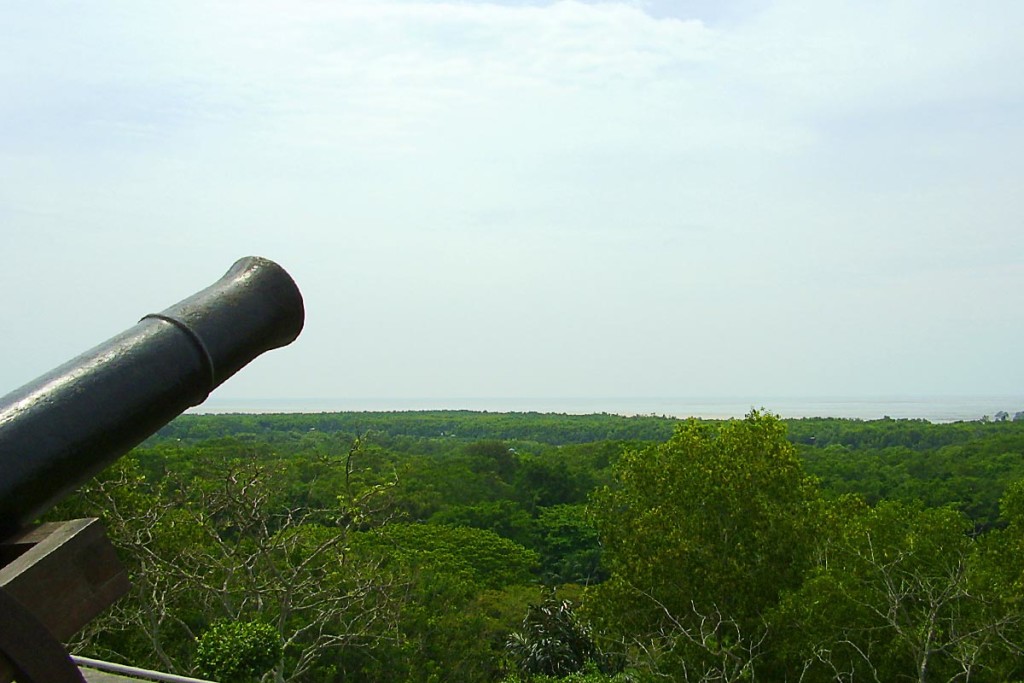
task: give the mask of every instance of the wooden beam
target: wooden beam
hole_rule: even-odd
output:
[[[0,543],[0,557],[9,561],[0,568],[0,586],[30,612],[58,640],[64,642],[130,589],[127,575],[98,519],[80,519],[64,522],[47,523],[20,533]],[[0,683],[7,683],[12,673],[8,663],[0,661]]]

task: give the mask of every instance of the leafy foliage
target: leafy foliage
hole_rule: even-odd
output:
[[[703,608],[721,610],[754,625],[783,589],[797,586],[809,562],[816,489],[803,472],[793,447],[785,440],[785,427],[771,415],[752,412],[745,420],[729,422],[717,427],[693,421],[681,425],[668,443],[625,454],[615,469],[616,485],[599,491],[594,500],[595,513],[611,575],[610,581],[597,592],[635,623],[647,627],[662,620],[662,613],[687,614],[692,602]]]
[[[196,645],[196,661],[198,669],[202,674],[222,683],[250,683],[259,679],[262,674],[272,668],[284,654],[278,631],[267,623],[226,621],[215,624],[200,636]]]
[[[629,417],[607,414],[577,415],[535,413],[494,413],[467,411],[405,411],[401,412],[347,412],[308,414],[250,415],[183,415],[159,431],[158,439],[204,440],[230,435],[246,434],[257,435],[264,441],[312,431],[346,434],[352,436],[368,433],[421,437],[472,440],[509,440],[555,444],[589,443],[604,440],[663,440],[670,435],[676,420],[668,417],[643,416]]]
[[[917,680],[974,680],[1005,642],[1007,621],[995,608],[994,596],[975,580],[976,566],[973,540],[966,534],[969,524],[961,514],[948,508],[930,508],[887,501],[874,508],[863,507],[847,517],[835,534],[822,541],[818,562],[800,589],[786,598],[777,619],[786,626],[787,638],[802,641],[805,680],[831,680],[837,670],[858,677],[896,680],[913,671]]]
[[[506,648],[509,660],[513,668],[523,679],[533,680],[533,676],[564,677],[581,672],[589,665],[597,666],[603,659],[594,640],[591,628],[578,617],[570,601],[557,598],[552,590],[539,604],[531,605],[520,629],[510,634]]]
[[[515,677],[537,682],[560,681],[925,680],[1003,681],[1024,679],[1024,484],[1024,422],[935,424],[911,420],[782,420],[758,411],[732,422],[596,416],[428,412],[299,415],[184,416],[67,501],[55,516],[102,516],[132,575],[133,593],[81,633],[73,647],[83,653],[188,675],[206,667],[196,643],[228,643],[213,635],[221,624],[265,623],[275,631],[282,653],[266,677],[281,681],[499,681],[511,661],[539,663],[516,668]],[[562,599],[534,604],[539,584],[557,588]],[[629,674],[605,673],[610,660]],[[540,662],[564,662],[544,672]]]

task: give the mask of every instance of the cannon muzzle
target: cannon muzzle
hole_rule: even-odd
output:
[[[210,392],[263,352],[289,344],[300,334],[304,319],[303,299],[293,280],[280,266],[266,259],[251,257],[238,260],[218,282],[160,313],[147,315],[135,326],[0,399],[0,540],[17,531],[186,409],[203,402]]]

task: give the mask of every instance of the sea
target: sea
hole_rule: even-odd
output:
[[[784,418],[827,417],[873,420],[887,417],[895,419],[921,419],[936,423],[993,419],[1000,413],[1007,413],[1011,419],[1018,412],[1024,420],[1024,394],[1007,396],[772,397],[768,396],[728,397],[676,397],[532,398],[522,397],[426,398],[318,398],[292,399],[210,397],[205,403],[188,411],[201,414],[250,413],[312,413],[362,411],[396,411],[463,410],[483,412],[528,412],[566,414],[588,414],[603,413],[629,416],[646,415],[724,419],[742,417],[753,409],[764,409]]]

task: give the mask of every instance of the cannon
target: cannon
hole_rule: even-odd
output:
[[[22,683],[83,680],[58,640],[66,639],[127,590],[127,580],[98,522],[89,520],[33,526],[40,515],[185,410],[203,402],[210,392],[262,353],[291,343],[301,331],[305,317],[301,293],[285,270],[270,260],[251,256],[237,261],[219,281],[161,312],[144,316],[136,325],[0,399],[0,682],[15,678]]]

